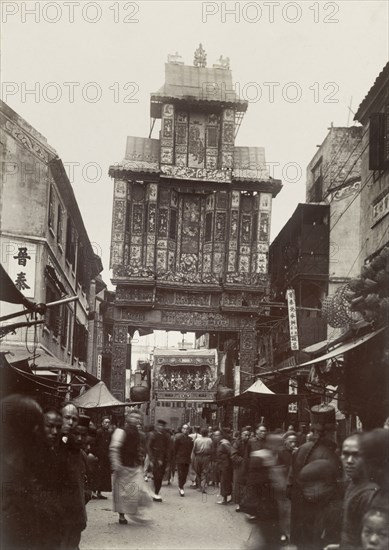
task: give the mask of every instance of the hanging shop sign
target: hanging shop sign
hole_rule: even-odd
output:
[[[294,289],[288,289],[286,293],[286,298],[288,306],[289,327],[290,335],[291,350],[295,351],[299,349],[298,330],[297,319],[297,314],[295,297],[295,293]]]
[[[102,372],[102,355],[100,354],[98,354],[97,359],[97,372],[96,377],[100,380],[101,380]]]
[[[298,394],[297,393],[298,388],[297,384],[297,380],[292,378],[290,379],[289,380],[289,394],[292,395]],[[293,403],[288,404],[288,412],[291,413],[297,413],[297,402]]]
[[[33,243],[27,243],[17,240],[7,243],[8,259],[8,273],[18,290],[27,298],[34,298],[35,288],[35,279],[37,259],[37,246]]]

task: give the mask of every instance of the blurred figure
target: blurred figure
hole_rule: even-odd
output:
[[[196,480],[202,493],[206,493],[206,489],[208,481],[209,472],[212,455],[212,439],[208,435],[208,429],[204,427],[201,431],[201,435],[194,441],[192,452],[193,460],[192,460],[196,476]]]
[[[283,494],[285,483],[278,461],[278,453],[282,445],[282,437],[278,434],[267,434],[261,424],[257,429],[258,434],[260,429],[266,436],[263,444],[255,444],[260,448],[251,451],[249,459],[251,463],[250,470],[250,491],[249,496],[255,521],[248,542],[248,547],[253,550],[274,550],[279,548],[281,535],[280,520],[279,499]]]
[[[0,434],[1,450],[1,484],[2,490],[1,513],[1,548],[9,550],[40,550],[44,545],[44,539],[41,528],[41,509],[45,507],[40,498],[40,488],[36,481],[36,473],[41,465],[40,454],[45,444],[42,409],[32,398],[15,394],[7,397],[1,401],[1,410],[2,418]]]
[[[61,440],[62,416],[58,410],[54,408],[48,408],[44,413],[44,425],[45,443],[41,460],[41,465],[37,473],[37,482],[39,483],[40,497],[44,510],[41,511],[40,523],[42,534],[42,550],[55,550],[59,548],[61,543],[61,528],[63,515],[62,498],[62,479],[65,474],[64,469],[64,465],[59,448]]]
[[[220,482],[220,478],[217,464],[216,459],[217,439],[214,435],[220,430],[215,426],[212,430],[212,434],[211,438],[212,442],[212,450],[211,461],[209,471],[209,483],[210,485],[218,487]]]
[[[285,468],[285,472],[286,476],[288,475],[290,466],[292,461],[292,455],[294,451],[298,448],[298,440],[297,433],[293,431],[287,431],[283,436],[283,448],[279,452],[279,458],[281,463]]]
[[[79,420],[77,425],[75,429],[74,438],[75,444],[80,450],[82,461],[81,460],[82,467],[81,474],[83,479],[84,485],[84,499],[86,505],[92,497],[92,492],[90,482],[90,475],[88,462],[87,447],[87,443],[90,420],[89,416],[83,415],[79,415]]]
[[[179,493],[181,497],[184,497],[184,487],[187,480],[193,445],[193,440],[189,436],[189,428],[188,424],[184,424],[181,429],[181,433],[177,434],[174,441],[174,458],[177,469],[178,479]]]
[[[196,474],[194,468],[193,461],[191,461],[189,469],[189,474],[188,474],[191,481],[191,483],[190,488],[195,489],[199,487],[199,486]],[[200,426],[194,426],[192,430],[190,430],[189,435],[193,442],[199,437],[200,437]]]
[[[337,473],[339,487],[341,485],[342,471],[342,465],[336,451],[335,435],[336,421],[334,408],[328,405],[320,405],[311,407],[312,425],[316,441],[307,441],[292,454],[292,461],[288,481],[288,491],[291,498],[291,542],[300,548],[314,548],[317,543],[317,533],[316,528],[319,524],[320,507],[312,505],[311,499],[307,497],[303,490],[304,486],[300,475],[304,467],[318,460],[326,460]],[[323,484],[322,475],[330,475],[324,468],[317,468],[309,471],[310,483],[314,485],[314,474],[318,473],[317,488],[318,492]],[[335,497],[337,503],[340,496],[336,491]],[[338,542],[338,540],[326,542]]]
[[[297,446],[299,447],[307,441],[307,435],[308,433],[312,433],[311,430],[308,430],[308,426],[306,424],[302,424],[300,429],[301,430],[297,432]]]
[[[222,499],[218,504],[227,505],[232,501],[231,494],[232,496],[232,478],[233,472],[232,468],[230,435],[228,430],[225,428],[221,431],[214,432],[214,437],[217,443],[216,452],[216,461],[219,472],[220,480],[220,495]]]
[[[97,498],[97,469],[98,459],[96,455],[95,446],[97,431],[95,424],[91,421],[88,427],[87,442],[85,451],[87,455],[87,465],[89,484],[91,491],[91,498],[93,499]]]
[[[156,424],[155,429],[150,435],[148,443],[148,452],[153,474],[154,491],[153,500],[158,502],[162,502],[162,498],[159,494],[169,455],[170,447],[170,437],[166,430],[166,422],[163,420],[158,420]]]
[[[341,458],[346,478],[346,487],[343,508],[343,518],[340,548],[346,550],[358,549],[360,547],[362,520],[367,509],[378,488],[376,484],[367,479],[364,471],[362,457],[360,451],[360,442],[363,434],[357,433],[345,439],[342,446]]]
[[[255,437],[250,438],[246,448],[245,467],[246,465],[246,485],[245,496],[240,507],[248,516],[248,520],[255,521],[257,514],[257,496],[260,491],[260,486],[262,482],[262,463],[253,453],[266,447],[267,427],[261,423],[256,426]]]
[[[147,493],[142,489],[143,483],[143,475],[142,471],[144,456],[141,444],[141,437],[139,431],[137,418],[134,415],[128,414],[125,419],[124,429],[118,428],[113,433],[109,449],[110,453],[110,457],[113,473],[113,501],[114,511],[119,514],[119,524],[128,524],[125,514],[130,515],[133,520],[137,522],[145,522],[146,520],[139,515],[139,509],[151,504],[151,500]]]
[[[342,504],[343,504],[341,488],[339,481],[339,470],[336,463],[326,458],[321,459],[317,459],[309,463],[302,468],[299,475],[299,481],[302,493],[306,503],[304,533],[306,540],[311,541],[305,546],[301,544],[301,548],[322,548],[328,545],[336,543],[340,540],[341,532]]]
[[[145,449],[144,471],[144,481],[148,482],[152,477],[152,475],[149,455],[148,452],[148,444],[151,434],[154,430],[154,426],[150,425],[145,427],[144,431]]]
[[[112,435],[110,428],[110,419],[107,415],[102,418],[101,427],[97,431],[95,446],[95,450],[98,461],[96,477],[97,483],[97,488],[96,497],[99,499],[107,499],[107,497],[102,494],[102,491],[107,492],[111,492],[112,489],[111,484],[111,474],[109,452],[109,447]]]
[[[278,454],[279,465],[282,466],[282,474],[284,487],[282,493],[279,497],[280,520],[282,524],[283,535],[290,538],[290,526],[291,504],[290,500],[287,496],[287,490],[286,490],[293,453],[298,449],[298,437],[296,432],[292,431],[288,431],[283,436],[283,445]]]
[[[247,454],[247,447],[250,435],[250,431],[243,430],[232,446],[231,455],[231,459],[233,467],[233,499],[235,504],[237,505],[235,510],[240,513],[240,504],[246,484],[245,467],[245,458]]]
[[[378,428],[363,434],[360,441],[360,450],[367,479],[376,483],[378,488],[371,502],[371,507],[387,508],[389,500],[389,430]]]
[[[163,481],[166,481],[169,486],[174,478],[175,469],[174,448],[174,444],[175,438],[174,431],[170,429],[167,429],[167,433],[169,437],[169,448],[168,453],[167,464],[164,475]]]

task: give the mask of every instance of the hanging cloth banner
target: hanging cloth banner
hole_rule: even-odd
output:
[[[298,330],[297,321],[297,314],[295,296],[295,289],[288,289],[286,292],[286,299],[288,304],[288,308],[289,326],[290,336],[291,350],[295,351],[299,349]]]

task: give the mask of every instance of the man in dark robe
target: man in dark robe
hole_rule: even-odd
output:
[[[312,427],[314,435],[314,441],[308,441],[302,445],[293,454],[288,480],[288,491],[291,498],[291,542],[299,548],[315,548],[321,535],[317,530],[321,524],[314,514],[321,515],[320,506],[313,506],[312,499],[304,493],[304,487],[309,483],[309,489],[320,496],[322,485],[327,485],[327,478],[332,482],[332,472],[336,470],[338,487],[330,487],[334,490],[333,497],[333,510],[337,503],[341,502],[341,495],[342,463],[336,452],[335,433],[336,426],[335,409],[328,405],[318,405],[311,408],[312,422]],[[307,480],[301,478],[300,474],[305,467],[318,460],[323,461],[328,461],[331,468],[327,471],[321,462],[318,468],[310,469],[306,474]],[[336,525],[331,525],[332,533],[336,536]],[[341,517],[338,513],[339,535]],[[339,541],[331,540],[326,539],[327,543]],[[318,474],[316,486],[314,476]]]
[[[73,403],[65,403],[61,410],[63,421],[62,429],[63,435],[59,448],[64,467],[62,473],[62,496],[63,514],[61,528],[61,550],[78,550],[82,532],[86,527],[87,519],[85,505],[85,467],[81,452],[83,437],[82,431],[77,430],[79,419],[78,408]]]
[[[166,430],[166,422],[163,420],[158,420],[156,424],[155,429],[151,434],[148,441],[148,452],[153,474],[154,490],[153,501],[162,502],[162,498],[159,494],[163,478],[168,461],[171,443],[169,434]]]
[[[179,493],[181,497],[184,497],[184,486],[187,480],[193,445],[193,440],[189,436],[189,426],[185,423],[181,429],[181,433],[177,434],[174,441],[174,458],[177,469],[178,477]]]
[[[110,418],[106,416],[102,418],[101,428],[97,430],[95,445],[95,452],[98,459],[96,477],[96,484],[97,492],[95,498],[102,499],[108,498],[102,494],[102,491],[107,492],[111,492],[112,489],[111,484],[111,467],[109,455],[109,446],[111,441],[112,433],[110,430]]]

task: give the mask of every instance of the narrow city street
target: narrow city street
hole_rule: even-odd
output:
[[[130,548],[139,550],[154,549],[168,550],[181,549],[206,550],[221,549],[242,550],[251,530],[251,526],[245,519],[244,515],[235,512],[235,505],[217,505],[217,489],[210,487],[208,495],[202,495],[197,490],[186,488],[184,499],[179,496],[176,482],[169,486],[164,482],[161,491],[162,503],[153,503],[146,513],[151,519],[147,525],[141,525],[129,520],[128,525],[119,525],[117,513],[112,512],[112,494],[107,494],[109,500],[92,500],[87,504],[88,526],[83,533],[80,546],[81,550],[118,550]]]

